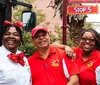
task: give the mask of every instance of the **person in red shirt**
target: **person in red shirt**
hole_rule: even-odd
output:
[[[80,84],[81,85],[100,85],[100,51],[99,53],[100,49],[100,36],[97,31],[96,31],[93,29],[87,29],[83,31],[81,35],[80,44],[79,42],[79,47],[72,47],[73,50],[76,56],[74,57],[74,61],[77,63],[80,70],[79,76]],[[71,49],[67,46],[61,45],[63,46],[58,46],[59,48],[63,48],[63,49],[65,48],[67,54],[70,56],[72,54],[70,54]],[[69,53],[67,53],[68,51]]]
[[[77,75],[79,71],[78,72],[78,68],[77,64],[74,63],[76,62],[72,62],[70,58],[66,57],[66,54],[64,50],[60,49],[57,48],[52,46],[50,43],[50,39],[49,32],[47,28],[42,26],[38,26],[34,28],[33,27],[31,34],[32,32],[32,39],[33,43],[37,49],[37,51],[33,55],[28,58],[29,63],[32,75],[32,85],[77,85],[79,84],[78,80],[78,76]]]

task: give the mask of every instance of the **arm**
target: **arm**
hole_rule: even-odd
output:
[[[57,44],[53,44],[54,46],[59,48],[65,50],[66,46],[67,45]],[[68,46],[67,46],[67,47],[71,48]]]
[[[97,83],[99,85],[100,83],[100,67],[99,65],[97,70],[96,68],[96,74],[97,76],[96,75]]]
[[[78,66],[75,61],[71,61],[70,58],[66,57],[65,57],[62,62],[63,63],[63,67],[64,73],[67,79],[68,77],[69,81],[66,85],[79,85],[79,79],[78,78],[79,70]]]
[[[74,75],[70,77],[69,80],[69,82],[65,85],[79,85],[79,82],[78,75]]]
[[[65,50],[66,54],[70,57],[74,57],[75,56],[74,52],[71,47],[70,47],[66,45],[57,44],[53,46],[55,46],[55,47]]]

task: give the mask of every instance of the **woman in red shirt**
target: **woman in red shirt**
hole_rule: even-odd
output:
[[[79,77],[80,81],[80,85],[100,85],[100,51],[99,53],[100,49],[100,35],[93,29],[87,29],[83,31],[81,35],[79,46],[80,47],[74,47],[72,48],[74,52],[76,55],[74,58],[74,61],[78,64],[80,71]],[[66,53],[70,55],[68,52],[70,50],[68,46],[62,46],[62,48],[65,48]]]

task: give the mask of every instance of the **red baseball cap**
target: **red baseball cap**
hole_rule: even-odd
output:
[[[40,30],[41,30],[45,31],[49,33],[48,28],[42,26],[38,26],[34,28],[33,28],[31,33],[32,37],[34,37],[37,31],[38,32]]]

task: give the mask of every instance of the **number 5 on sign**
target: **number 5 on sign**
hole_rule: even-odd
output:
[[[98,10],[98,6],[93,6],[89,5],[91,6],[68,6],[67,9],[67,13],[70,14],[98,14],[99,8]]]

